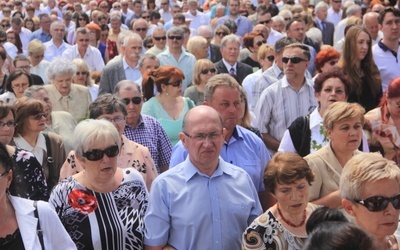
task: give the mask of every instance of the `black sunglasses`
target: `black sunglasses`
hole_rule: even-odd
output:
[[[260,41],[255,44],[259,47],[266,43],[266,41]]]
[[[153,37],[156,41],[165,40],[168,38],[166,36],[158,37],[154,37],[153,35]]]
[[[38,113],[40,114],[32,115],[32,118],[35,120],[40,120],[42,117],[47,118],[48,116],[48,114],[46,113]]]
[[[184,38],[181,36],[168,36],[168,39],[172,40],[177,39],[175,40],[180,40]]]
[[[101,160],[104,156],[105,153],[108,157],[114,157],[118,155],[119,153],[119,149],[118,145],[112,145],[114,146],[107,147],[107,148],[103,150],[97,149],[90,150],[83,153],[82,156],[87,158],[90,161],[96,161]]]
[[[287,57],[283,57],[282,60],[283,63],[288,63],[290,59],[291,63],[296,64],[297,64],[303,61],[309,61],[299,57],[293,57],[289,58]]]
[[[207,69],[201,70],[201,74],[208,74],[209,72],[214,73],[216,73],[216,69],[212,68],[211,69]]]
[[[400,209],[400,194],[399,194],[392,197],[376,196],[370,197],[366,199],[362,200],[356,200],[354,201],[364,206],[371,212],[377,212],[382,211],[386,209],[389,203],[393,203],[392,204],[395,209]]]
[[[173,83],[168,83],[165,85],[170,85],[174,87],[178,87],[182,84],[182,80],[178,80],[180,81],[177,81]]]
[[[124,103],[127,105],[131,104],[129,103],[132,102],[134,104],[138,105],[139,104],[142,102],[142,98],[140,97],[134,97],[132,98],[123,98]]]
[[[268,24],[272,21],[270,20],[266,20],[264,21],[260,21],[259,24]]]
[[[0,43],[3,43],[7,41],[7,39],[2,39],[1,41],[0,39]]]
[[[136,28],[136,31],[140,32],[141,31],[147,31],[147,28]]]
[[[275,58],[273,55],[269,55],[271,56],[265,57],[269,60],[268,61],[272,62],[276,59]]]
[[[216,32],[216,35],[221,36],[221,35],[225,36],[228,34],[224,32]]]

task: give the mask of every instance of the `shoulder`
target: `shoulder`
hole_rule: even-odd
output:
[[[64,143],[63,142],[63,141],[62,137],[55,133],[51,132],[46,132],[51,142],[52,141],[58,144]]]
[[[251,142],[252,143],[258,145],[256,146],[260,146],[263,145],[263,141],[253,132],[245,128],[240,126],[236,126],[236,130],[237,128],[238,132],[240,132],[242,137],[244,138],[244,142],[247,143]]]
[[[109,63],[107,63],[104,69],[105,70],[111,69],[117,67],[121,67],[123,65],[123,61],[121,56],[120,58],[117,58],[119,59],[109,61]]]

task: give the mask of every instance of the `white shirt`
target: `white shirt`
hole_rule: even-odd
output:
[[[46,73],[47,68],[50,64],[51,63],[46,60],[42,60],[39,64],[35,66],[31,66],[30,73],[35,74],[40,76],[45,84],[48,84],[49,82],[47,78]]]
[[[64,42],[57,48],[58,47],[54,44],[53,40],[47,41],[49,42],[44,43],[44,45],[46,48],[44,56],[44,60],[51,62],[54,58],[58,56],[62,56],[62,53],[69,48],[70,48],[73,46]]]
[[[276,41],[285,36],[281,33],[271,28],[270,31],[269,35],[267,39],[267,44],[271,45],[275,45]]]
[[[131,68],[126,61],[124,57],[122,60],[123,64],[123,66],[125,73],[126,79],[131,80],[135,82],[140,78],[141,78],[141,74],[139,70],[139,64],[137,63],[135,67],[136,68]]]
[[[21,31],[20,34],[19,34],[23,49],[26,50],[27,50],[27,46],[30,41],[30,39],[32,32],[28,29],[24,27],[21,27]],[[6,32],[13,30],[12,28],[9,28]]]
[[[100,51],[96,48],[90,45],[89,45],[83,58],[80,55],[78,51],[77,45],[74,45],[67,49],[63,52],[62,57],[72,60],[76,58],[80,58],[84,60],[88,66],[91,71],[102,71],[105,65],[102,57]]]
[[[334,37],[334,46],[336,46],[337,42],[343,38],[344,38],[344,32],[348,18],[345,18],[339,22],[337,26],[335,26]]]
[[[343,12],[342,8],[338,13],[334,11],[332,7],[331,6],[328,10],[327,18],[326,21],[333,23],[335,27],[336,27],[341,20],[342,18]]]
[[[209,26],[210,22],[210,20],[207,15],[205,15],[197,10],[196,15],[194,15],[189,11],[188,11],[184,14],[187,20],[191,20],[190,25],[189,27],[196,30],[197,29],[201,26],[204,25]]]
[[[260,69],[255,72],[249,75],[243,80],[242,85],[245,90],[247,94],[248,106],[251,112],[252,110],[252,92],[253,86],[258,78],[261,77],[263,72],[262,69]]]
[[[43,134],[39,133],[35,147],[32,147],[22,136],[14,137],[13,139],[15,143],[15,145],[19,148],[24,149],[30,152],[34,155],[41,165],[43,164],[43,160],[44,152],[47,152],[47,150],[45,138]]]

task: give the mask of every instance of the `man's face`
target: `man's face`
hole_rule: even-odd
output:
[[[395,41],[395,40],[399,40],[400,34],[400,17],[396,17],[392,12],[388,12],[384,17],[381,28],[381,30],[383,34],[384,40]]]
[[[211,45],[210,44],[212,39],[212,35],[211,33],[207,31],[203,31],[202,33],[198,33],[198,35],[204,37],[207,41],[207,47]]]
[[[231,41],[229,42],[227,42],[225,47],[220,49],[221,51],[222,56],[228,63],[232,65],[237,62],[237,59],[239,55],[240,50],[239,45],[237,42]]]
[[[48,32],[49,32],[51,23],[51,21],[50,17],[43,17],[40,23],[40,25],[43,31]]]
[[[145,38],[147,33],[148,27],[147,22],[145,20],[139,19],[141,20],[137,20],[134,24],[134,28],[133,32],[139,34],[139,36],[143,39]]]
[[[275,30],[279,32],[283,32],[285,27],[285,24],[282,22],[278,20],[279,21],[272,22],[272,28]]]
[[[283,59],[281,60],[285,60],[285,58],[297,58],[304,59],[299,62],[295,63],[291,60],[290,59],[287,63],[283,62],[283,66],[284,72],[289,82],[290,83],[292,79],[297,79],[300,77],[304,77],[304,74],[307,69],[309,65],[309,61],[308,60],[303,54],[303,50],[300,48],[289,48],[284,50],[283,55]],[[295,60],[297,59],[292,59]]]
[[[30,74],[30,70],[31,66],[29,61],[24,61],[20,60],[15,63],[15,69],[19,69],[23,70],[27,73]]]
[[[257,21],[258,24],[261,24],[267,27],[271,27],[271,14],[269,13],[267,13],[263,15],[259,15]]]
[[[50,33],[52,37],[55,41],[61,41],[63,38],[65,34],[65,26],[62,24],[54,24],[51,30],[50,29]]]
[[[76,37],[76,42],[78,49],[78,50],[82,50],[86,51],[89,45],[89,33],[86,34],[78,33]]]
[[[132,10],[136,13],[135,14],[139,15],[141,13],[142,9],[142,4],[140,3],[135,3],[134,6],[134,10]]]
[[[121,24],[122,23],[118,20],[115,20],[111,21],[111,28],[116,31],[120,30]]]
[[[173,26],[178,26],[186,24],[183,22],[184,21],[178,18],[173,18]]]
[[[327,8],[320,8],[318,12],[316,12],[316,16],[322,21],[325,21],[327,17],[328,11],[327,13]]]
[[[240,5],[239,1],[233,0],[231,0],[229,3],[228,8],[231,15],[237,15],[239,12]]]
[[[165,11],[168,11],[169,7],[169,1],[167,0],[161,0],[160,4],[161,8]]]
[[[127,61],[133,62],[137,63],[139,59],[142,52],[142,47],[143,45],[141,41],[136,39],[131,38],[126,46],[124,45],[122,46],[122,50]]]
[[[152,70],[159,68],[160,65],[158,61],[151,58],[147,58],[142,62],[142,66],[139,67],[139,71],[140,71],[143,76],[147,71]]]
[[[183,43],[183,35],[171,33],[169,33],[168,36],[168,44],[170,48],[172,48],[177,49],[182,47]]]
[[[182,11],[180,7],[176,6],[174,7],[172,7],[172,16],[176,15],[174,14],[182,13]]]
[[[133,86],[133,88],[129,90],[125,88],[120,89],[119,92],[119,97],[122,99],[128,98],[130,101],[128,105],[126,105],[127,111],[126,122],[129,124],[133,123],[137,123],[138,120],[141,112],[143,101],[140,102],[140,104],[135,104],[131,101],[133,97],[138,97],[142,98],[142,97],[141,93],[137,90],[136,86]]]
[[[128,7],[129,5],[128,1],[121,1],[121,8],[123,12],[127,12]]]
[[[167,39],[166,35],[166,31],[164,30],[156,30],[153,32],[153,36],[152,39],[155,46],[160,49],[164,49],[166,45],[166,39]]]
[[[379,25],[377,17],[369,17],[365,19],[364,27],[368,30],[373,40],[377,39],[379,30]]]
[[[295,39],[300,42],[304,42],[303,41],[305,37],[305,24],[302,22],[296,21],[295,20],[287,31],[287,36]]]
[[[197,12],[197,6],[198,8],[197,2],[190,1],[192,2],[188,3],[188,7],[190,12],[195,13]]]

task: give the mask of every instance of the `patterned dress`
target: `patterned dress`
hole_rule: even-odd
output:
[[[147,208],[148,194],[143,179],[135,169],[131,168],[121,170],[124,172],[124,177],[119,187],[114,191],[107,193],[101,193],[95,192],[81,185],[72,176],[62,181],[54,188],[51,194],[49,202],[53,205],[64,226],[74,242],[78,249],[135,249],[143,249],[144,225],[143,217]]]

